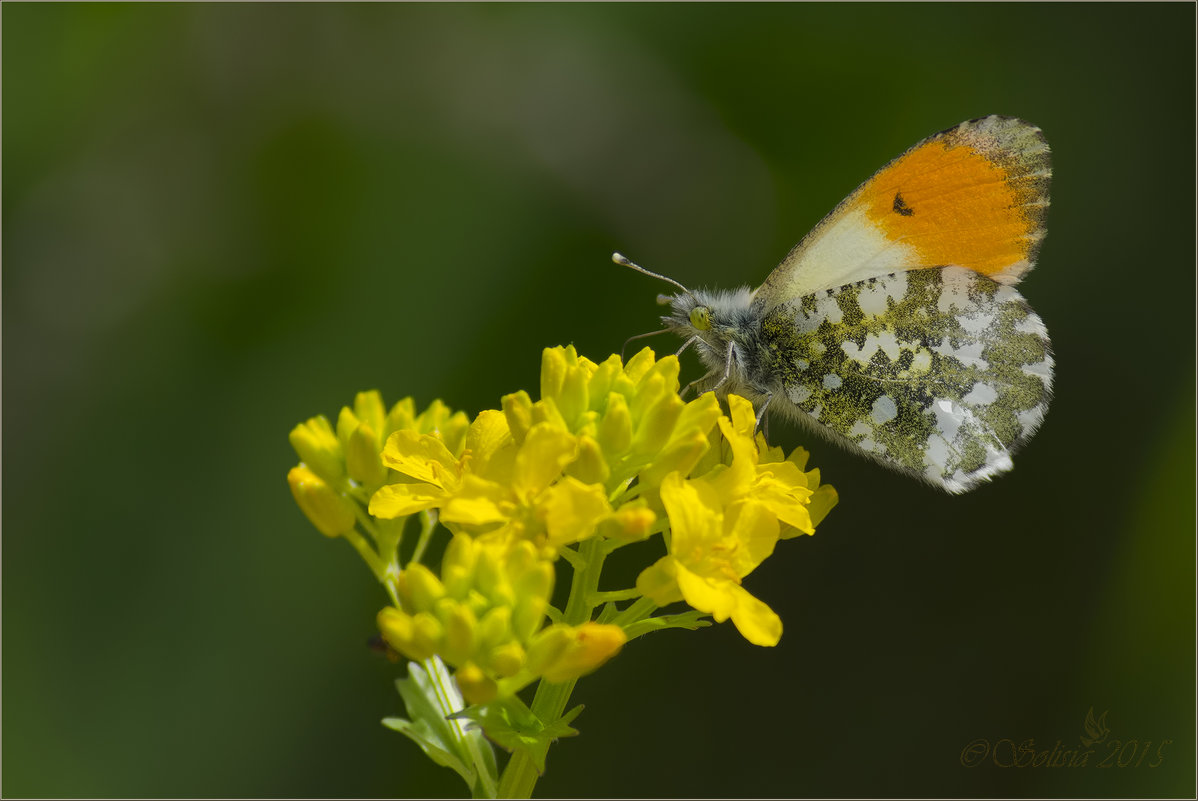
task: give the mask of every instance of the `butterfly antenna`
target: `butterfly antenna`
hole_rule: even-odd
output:
[[[614,252],[611,257],[613,262],[620,265],[625,266],[649,276],[669,283],[677,287],[689,296],[692,293],[687,288],[675,280],[648,270],[638,265],[617,252]]]

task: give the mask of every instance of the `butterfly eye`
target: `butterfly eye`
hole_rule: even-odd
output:
[[[689,320],[692,327],[697,330],[702,331],[708,330],[711,326],[710,319],[710,310],[705,306],[696,306],[689,312]]]

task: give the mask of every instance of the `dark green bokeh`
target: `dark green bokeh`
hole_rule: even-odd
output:
[[[556,746],[540,794],[597,796],[1194,795],[1194,5],[77,5],[5,4],[3,11],[3,777],[6,796],[358,796],[459,794],[465,787],[378,720],[400,711],[392,667],[364,647],[383,597],[350,547],[321,538],[294,507],[283,477],[294,461],[285,434],[306,416],[335,412],[365,387],[476,411],[518,388],[535,390],[541,347],[569,342],[598,359],[655,325],[657,283],[607,262],[615,248],[689,285],[757,283],[803,233],[863,178],[918,139],[971,117],[1001,112],[1041,125],[1054,150],[1053,205],[1040,266],[1021,286],[1052,332],[1059,367],[1055,405],[1012,474],[965,497],[948,498],[789,428],[771,432],[786,446],[803,443],[843,499],[816,537],[785,543],[747,585],[781,614],[787,630],[778,649],[750,647],[728,625],[643,639],[577,688],[582,736]],[[1159,767],[1098,768],[1043,768],[963,767],[961,751],[976,738],[1075,747],[1091,706],[1121,743],[1172,740]],[[636,575],[629,557],[612,585]]]

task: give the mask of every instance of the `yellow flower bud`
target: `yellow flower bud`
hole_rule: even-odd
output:
[[[445,626],[445,637],[443,657],[452,664],[462,664],[473,656],[475,648],[475,630],[477,623],[475,616],[467,606],[445,599],[439,607],[443,610],[441,618]]]
[[[338,440],[342,443],[343,449],[353,431],[363,422],[357,417],[349,407],[343,407],[340,411],[335,429]]]
[[[511,623],[511,608],[507,606],[497,606],[488,610],[482,617],[477,627],[477,646],[480,651],[490,650],[510,640],[512,636]]]
[[[305,515],[324,536],[336,537],[346,533],[355,527],[355,515],[353,503],[336,492],[310,469],[303,464],[291,469],[288,474],[288,482],[296,502]]]
[[[601,409],[600,404],[606,401],[618,377],[623,374],[623,364],[618,355],[614,354],[597,365],[590,378],[588,385],[588,394],[590,401],[590,408],[595,409]]]
[[[414,617],[398,609],[389,606],[382,609],[377,615],[377,624],[384,639],[390,646],[410,660],[421,661],[430,657],[435,653],[433,642],[418,626]]]
[[[568,465],[565,472],[571,476],[586,484],[604,484],[610,476],[610,469],[603,455],[602,449],[598,441],[590,436],[580,436],[578,440],[578,455],[574,461]]]
[[[633,449],[638,454],[650,455],[658,453],[669,439],[685,405],[675,392],[663,394],[644,410],[634,438]],[[652,375],[655,384],[659,379],[657,375]]]
[[[289,441],[301,460],[317,475],[329,482],[337,482],[344,474],[343,455],[341,445],[327,418],[322,415],[312,418],[292,429],[289,435]]]
[[[516,638],[523,641],[528,639],[540,626],[553,589],[555,573],[552,563],[539,559],[514,580],[513,587],[515,592],[516,604],[513,613],[512,627]]]
[[[461,457],[467,431],[471,422],[463,412],[453,412],[439,400],[434,400],[425,411],[421,412],[413,421],[412,428],[419,433],[432,435],[440,439],[446,449],[456,457]]]
[[[496,675],[502,679],[517,674],[524,665],[525,659],[525,651],[519,643],[512,641],[492,649],[490,657],[490,665]]]
[[[686,475],[698,464],[709,448],[708,434],[695,429],[687,434],[674,437],[648,466],[641,471],[640,482],[651,487],[657,487],[667,474],[676,471]]]
[[[398,430],[409,430],[414,428],[415,414],[415,405],[412,397],[407,397],[396,403],[388,413],[383,430],[389,434]]]
[[[513,634],[518,640],[525,641],[538,629],[544,619],[546,609],[548,605],[548,601],[540,597],[526,597],[519,599],[513,613],[512,624]]]
[[[649,508],[643,499],[637,499],[620,507],[599,526],[599,534],[605,537],[630,542],[646,538],[649,534],[657,518],[653,510]]]
[[[540,397],[543,399],[557,396],[565,382],[569,368],[566,349],[560,346],[543,350],[540,378]]]
[[[484,614],[487,610],[491,608],[492,604],[488,597],[472,588],[468,593],[466,598],[462,602],[477,616]]]
[[[604,452],[610,456],[620,456],[627,452],[631,445],[633,437],[632,417],[625,396],[614,392],[608,395],[607,410],[598,428],[597,439]]]
[[[372,430],[380,435],[380,442],[386,419],[386,412],[380,391],[375,390],[358,392],[354,399],[353,410],[356,417],[363,423],[369,426]]]
[[[638,382],[655,365],[655,356],[651,348],[645,347],[635,355],[625,364],[624,372],[632,382]],[[664,361],[671,359],[677,364],[677,358],[673,356],[667,356],[661,360]]]
[[[568,427],[553,398],[546,397],[534,403],[531,409],[531,421],[534,427],[539,424],[546,423],[552,428],[562,431],[568,431]]]
[[[537,633],[528,645],[526,664],[529,670],[538,675],[544,674],[545,670],[553,666],[565,653],[572,643],[572,637],[570,627],[563,624],[553,624]]]
[[[503,586],[506,582],[507,573],[502,544],[493,545],[489,547],[479,546],[473,579],[473,585],[479,593],[488,598],[493,598],[498,594],[502,594]]]
[[[445,587],[435,574],[422,564],[413,563],[400,573],[397,582],[397,590],[406,607],[413,613],[433,609],[436,603],[446,595]]]
[[[444,627],[432,613],[422,610],[412,617],[413,625],[413,646],[428,655],[419,658],[424,659],[438,652],[445,635]]]
[[[380,457],[381,445],[375,429],[365,423],[361,423],[351,433],[345,447],[347,472],[351,478],[366,487],[377,487],[386,481],[388,472]]]
[[[459,534],[454,536],[447,547],[443,558],[441,572],[446,591],[451,596],[457,598],[465,598],[471,588],[478,554],[478,548],[473,538],[466,534]]]
[[[466,702],[471,705],[488,703],[496,697],[498,690],[495,681],[486,676],[482,670],[472,662],[468,662],[458,669],[453,676]]]
[[[517,444],[522,444],[529,428],[531,427],[531,414],[532,402],[527,392],[522,390],[502,397],[502,409],[507,421],[509,429],[513,438]]]
[[[563,682],[585,675],[595,670],[619,652],[626,640],[625,632],[619,626],[589,622],[570,630],[568,644],[555,658],[541,670],[543,677],[549,682]]]
[[[572,346],[565,349],[565,369],[559,373],[553,373],[543,365],[541,393],[542,399],[552,397],[568,429],[574,432],[584,412],[589,408],[588,383],[593,366],[587,359],[580,360]],[[549,361],[551,352],[560,353],[562,348],[546,349],[544,362]]]

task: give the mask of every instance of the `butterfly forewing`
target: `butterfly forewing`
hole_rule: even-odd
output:
[[[1015,284],[1034,264],[1043,238],[1051,175],[1050,150],[1039,128],[1016,118],[992,116],[966,122],[922,141],[875,173],[814,228],[783,260],[756,293],[767,308],[807,294],[897,272],[960,266],[1002,283]]]
[[[917,475],[956,493],[1011,468],[1010,454],[1037,429],[1050,399],[1053,361],[1044,325],[1015,289],[959,266],[896,273],[790,299],[773,307],[763,318],[762,335],[769,357],[764,371],[776,375],[783,398],[774,398],[774,410],[792,405],[832,433],[889,466]]]

